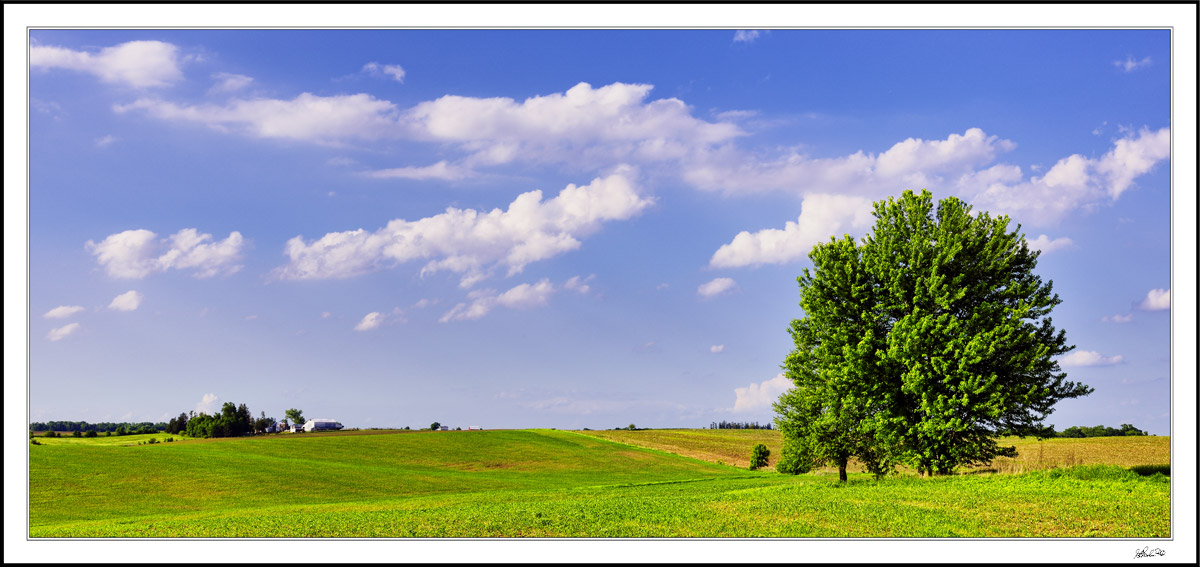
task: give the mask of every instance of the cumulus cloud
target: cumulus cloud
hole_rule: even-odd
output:
[[[203,394],[201,401],[196,405],[196,413],[213,413],[216,409],[216,403],[219,399],[215,394],[211,393]]]
[[[847,233],[860,234],[869,228],[873,221],[871,200],[865,198],[845,195],[814,194],[805,197],[801,204],[801,213],[796,222],[788,221],[783,229],[764,229],[756,232],[742,231],[729,243],[721,246],[710,259],[709,266],[717,268],[727,268],[751,266],[766,264],[784,264],[805,258],[816,244]]]
[[[784,190],[798,194],[827,193],[831,187],[839,188],[840,192],[864,196],[881,196],[893,194],[897,188],[919,188],[946,184],[994,160],[997,154],[1015,148],[1014,142],[987,135],[979,128],[970,128],[963,135],[951,134],[944,140],[928,140],[911,138],[895,144],[882,154],[857,152],[848,156],[831,158],[815,158],[794,152],[775,158],[763,158],[749,154],[727,145],[714,150],[699,151],[684,166],[684,178],[699,188],[734,193],[771,190]]]
[[[1109,366],[1119,364],[1123,362],[1123,355],[1117,355],[1108,357],[1104,356],[1097,352],[1083,350],[1071,352],[1059,360],[1060,365],[1064,367],[1076,367]]]
[[[1128,314],[1124,315],[1117,314],[1115,315],[1102,317],[1102,322],[1126,323],[1131,322],[1133,318],[1132,314]]]
[[[736,398],[733,411],[740,412],[769,409],[782,393],[791,388],[793,384],[782,373],[771,379],[758,383],[752,383],[747,387],[735,389]]]
[[[180,60],[177,47],[169,43],[157,41],[131,41],[114,46],[102,48],[99,52],[93,53],[54,46],[31,46],[29,56],[31,69],[67,69],[91,74],[108,83],[117,83],[139,88],[161,87],[169,85],[182,79],[182,73],[179,66]]]
[[[1052,224],[1077,209],[1089,210],[1103,203],[1116,201],[1123,192],[1130,188],[1136,178],[1149,172],[1158,164],[1170,157],[1170,129],[1164,128],[1154,131],[1144,128],[1115,142],[1113,148],[1097,160],[1076,154],[1061,159],[1042,176],[1024,179],[1019,167],[1000,165],[964,176],[958,180],[958,189],[965,195],[973,195],[972,204],[995,213],[1006,213],[1033,224]]]
[[[46,338],[51,341],[58,341],[72,334],[80,329],[80,323],[71,323],[64,326],[52,329],[47,335]]]
[[[1139,307],[1144,310],[1166,310],[1170,308],[1170,289],[1153,289],[1148,292],[1147,296],[1141,303]]]
[[[135,290],[131,290],[115,297],[110,303],[108,308],[112,310],[125,311],[132,311],[137,309],[140,305],[144,296]]]
[[[1126,60],[1116,60],[1112,62],[1116,67],[1127,73],[1150,65],[1153,62],[1149,56],[1145,57],[1140,60],[1135,59],[1133,56],[1127,56]]]
[[[1062,237],[1051,240],[1046,234],[1041,234],[1039,237],[1033,240],[1026,239],[1026,243],[1029,248],[1043,253],[1047,253],[1072,246],[1074,243],[1070,238]]]
[[[112,278],[139,279],[156,272],[164,272],[170,269],[193,270],[196,277],[205,278],[220,274],[232,274],[242,267],[237,264],[244,241],[240,233],[234,230],[225,240],[209,242],[213,239],[212,234],[202,234],[193,228],[186,228],[164,239],[158,239],[156,233],[143,229],[129,230],[110,235],[98,243],[89,240],[85,245]]]
[[[366,331],[378,328],[383,322],[386,316],[378,312],[371,312],[364,316],[362,320],[354,327],[354,330],[359,331]]]
[[[757,39],[761,34],[759,30],[737,30],[734,35],[733,41],[736,42],[750,43]]]
[[[298,236],[288,241],[285,250],[290,262],[274,272],[282,279],[315,279],[351,277],[412,260],[426,260],[422,274],[446,270],[463,275],[460,286],[468,287],[485,278],[496,267],[506,267],[509,275],[520,273],[527,264],[556,256],[582,246],[579,239],[598,230],[605,221],[629,219],[652,204],[652,199],[640,197],[631,182],[622,171],[584,186],[568,185],[555,198],[543,201],[540,189],[519,195],[506,210],[495,209],[486,213],[470,209],[448,208],[445,213],[412,221],[397,218],[373,233],[362,229],[328,234],[310,243]]]
[[[210,95],[235,92],[248,86],[255,80],[250,76],[232,73],[220,72],[212,75],[211,77],[214,81],[214,85],[208,91]]]
[[[162,120],[193,122],[221,130],[265,138],[282,138],[337,145],[353,139],[369,140],[387,138],[446,143],[464,153],[463,170],[518,161],[537,163],[567,163],[596,169],[618,162],[646,163],[677,160],[700,149],[746,134],[738,126],[727,122],[710,123],[693,117],[687,105],[675,98],[647,101],[652,85],[615,83],[598,88],[581,82],[564,92],[532,97],[519,102],[508,97],[482,98],[448,95],[404,109],[366,94],[325,96],[303,93],[293,99],[234,99],[223,105],[184,105],[147,96],[113,109],[118,113],[141,111]],[[427,175],[438,171],[430,166],[381,170],[396,176]]]
[[[737,287],[736,283],[732,278],[716,278],[699,286],[697,292],[702,298],[709,299],[733,290]]]
[[[50,310],[43,315],[44,318],[52,319],[65,318],[69,317],[85,309],[83,306],[59,306]]]
[[[338,144],[351,139],[371,140],[398,136],[398,110],[393,103],[375,98],[367,94],[324,96],[303,93],[291,100],[269,99],[234,99],[221,106],[211,104],[195,105],[182,105],[154,98],[140,98],[129,104],[113,106],[114,111],[120,113],[143,111],[161,120],[199,123],[224,132],[233,131],[256,137],[299,140],[328,145]]]
[[[475,98],[450,95],[418,104],[405,114],[419,138],[453,144],[470,153],[468,164],[493,165],[518,160],[557,163],[566,162],[593,167],[622,161],[651,162],[678,159],[697,148],[729,140],[745,134],[735,125],[723,122],[711,123],[693,117],[687,105],[675,98],[646,101],[652,85],[615,83],[597,89],[586,83],[580,83],[565,92],[529,98],[521,102],[508,98]]]
[[[556,291],[554,286],[547,279],[543,279],[534,284],[523,283],[499,294],[493,289],[476,290],[469,293],[470,303],[459,303],[440,318],[440,322],[456,321],[478,319],[484,316],[498,306],[516,309],[525,309],[547,305],[550,296]]]
[[[723,344],[721,345],[714,345],[710,346],[710,352],[713,353],[719,353],[723,352],[724,348],[725,348]]]
[[[403,83],[406,72],[401,66],[389,64],[383,65],[376,62],[370,62],[363,66],[362,71],[374,77],[386,78],[390,78],[398,82]]]

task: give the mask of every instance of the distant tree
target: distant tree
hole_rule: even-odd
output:
[[[770,452],[765,444],[759,443],[752,448],[749,468],[752,470],[767,466]]]
[[[73,437],[80,438],[78,437],[82,437],[82,432],[77,430],[72,432],[73,433]]]
[[[89,430],[84,433],[84,437],[91,438],[98,437],[98,433],[94,430]]]
[[[292,424],[297,425],[303,425],[305,421],[302,414],[302,411],[298,409],[292,408],[285,411],[285,416]]]
[[[634,430],[636,430],[636,425],[632,423],[628,425],[627,429],[631,431]]]
[[[431,424],[430,429],[433,430],[438,430],[440,427],[440,423],[435,421]]]

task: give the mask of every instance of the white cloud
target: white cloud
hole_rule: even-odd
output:
[[[264,138],[285,138],[332,145],[355,139],[395,138],[450,144],[466,154],[461,171],[520,160],[535,163],[567,163],[595,170],[619,162],[641,163],[675,161],[698,150],[745,134],[735,124],[724,122],[710,123],[693,117],[687,105],[675,98],[646,101],[652,85],[615,83],[595,89],[582,82],[563,93],[532,97],[520,102],[507,98],[477,98],[448,95],[401,110],[393,103],[364,94],[325,96],[304,93],[291,100],[274,99],[232,100],[224,105],[184,105],[154,98],[142,98],[125,105],[114,105],[115,112],[144,111],[159,119],[200,123],[222,131],[232,131]],[[429,166],[382,171],[409,176],[434,172]]]
[[[182,79],[177,47],[171,44],[157,41],[133,41],[101,49],[97,54],[53,46],[31,46],[29,54],[30,67],[34,69],[67,69],[89,73],[108,83],[121,83],[137,88],[160,87],[169,85]]]
[[[1148,56],[1138,60],[1131,56],[1127,56],[1126,60],[1117,60],[1113,62],[1116,67],[1127,73],[1148,66],[1152,63],[1151,58]]]
[[[730,278],[716,278],[699,286],[697,290],[698,294],[702,297],[708,299],[733,290],[737,287],[736,282]]]
[[[1068,354],[1059,361],[1061,366],[1068,367],[1109,366],[1119,364],[1123,362],[1123,355],[1117,355],[1109,357],[1104,356],[1097,352],[1084,350],[1082,351],[1075,351]]]
[[[729,243],[721,246],[711,257],[709,265],[716,268],[727,268],[751,266],[766,264],[783,264],[804,259],[817,243],[827,241],[831,236],[839,238],[846,233],[861,234],[869,228],[873,221],[871,200],[865,198],[843,195],[814,194],[804,197],[801,206],[801,213],[796,222],[788,221],[783,229],[764,229],[754,233],[742,231]]]
[[[412,166],[368,171],[363,173],[366,177],[381,179],[398,178],[420,180],[436,179],[454,181],[474,176],[475,172],[468,168],[458,165],[451,164],[443,160],[431,165],[422,167]]]
[[[794,385],[782,373],[771,379],[758,383],[751,383],[748,387],[735,389],[736,399],[733,409],[734,412],[740,412],[766,409],[770,409],[779,396]]]
[[[374,62],[370,62],[363,66],[362,71],[374,77],[390,78],[402,84],[406,73],[404,69],[398,65],[384,65]]]
[[[591,281],[595,278],[595,274],[592,274],[583,279],[581,276],[575,276],[567,280],[563,287],[566,289],[575,291],[581,294],[587,294],[591,289],[587,282]]]
[[[43,315],[44,318],[67,318],[85,309],[83,306],[59,306],[50,310]]]
[[[477,319],[482,317],[498,306],[517,309],[525,309],[547,305],[550,296],[556,291],[548,279],[543,279],[534,284],[525,283],[518,285],[499,295],[493,289],[475,290],[468,294],[469,298],[474,300],[470,303],[459,303],[440,318],[440,322]]]
[[[208,91],[209,95],[235,92],[249,86],[254,80],[253,78],[245,75],[222,72],[212,74],[211,78],[214,80],[214,85]]]
[[[748,43],[752,42],[761,35],[759,30],[736,30],[733,40],[735,42],[741,42]]]
[[[1041,234],[1039,237],[1033,240],[1026,239],[1027,246],[1032,250],[1041,251],[1043,254],[1072,246],[1074,243],[1070,238],[1062,237],[1051,240],[1046,234]]]
[[[1132,314],[1128,314],[1124,315],[1117,314],[1115,315],[1102,317],[1102,322],[1126,323],[1131,322],[1133,318]]]
[[[383,322],[386,316],[385,316],[378,312],[371,312],[364,316],[362,320],[354,327],[354,330],[359,331],[366,331],[378,328]]]
[[[1170,308],[1170,289],[1153,289],[1148,292],[1146,299],[1138,306],[1144,310],[1166,310]]]
[[[205,278],[223,273],[230,274],[239,270],[242,266],[234,264],[240,257],[240,252],[244,242],[241,234],[235,230],[223,241],[208,243],[212,238],[212,234],[202,234],[193,228],[186,228],[165,239],[156,239],[156,234],[146,229],[128,230],[108,236],[98,244],[90,240],[85,244],[112,278],[139,279],[156,272],[164,272],[170,269],[193,269],[196,277]]]
[[[117,140],[117,138],[111,135],[105,135],[104,137],[98,138],[94,141],[96,146],[102,148],[107,146],[111,144]]]
[[[1007,213],[1024,223],[1052,224],[1078,209],[1090,210],[1103,203],[1114,201],[1131,186],[1135,178],[1148,172],[1170,155],[1170,129],[1164,128],[1154,131],[1144,128],[1140,132],[1127,134],[1125,138],[1116,141],[1112,149],[1097,160],[1076,154],[1061,159],[1042,176],[1024,180],[1019,167],[1000,165],[959,178],[958,189],[966,196],[974,195],[972,205],[995,213]]]
[[[58,341],[76,332],[80,327],[80,323],[71,323],[62,327],[54,328],[47,334],[46,338],[51,341]]]
[[[208,393],[202,396],[201,401],[196,405],[196,413],[208,413],[210,414],[216,411],[216,403],[219,398],[214,394]]]
[[[349,139],[375,139],[399,136],[398,115],[395,105],[366,94],[323,96],[303,93],[291,100],[267,99],[232,99],[224,107],[211,104],[188,106],[151,98],[141,98],[129,104],[114,106],[114,112],[124,113],[134,110],[142,110],[157,118],[164,120],[200,123],[221,131],[235,131],[256,137],[300,140],[329,145],[338,144]]]
[[[772,159],[764,159],[738,150],[730,146],[696,152],[683,163],[683,177],[698,188],[733,193],[773,190],[784,190],[798,194],[825,193],[836,187],[841,194],[879,197],[893,194],[900,188],[921,188],[947,184],[994,160],[996,154],[1016,148],[1013,142],[986,135],[980,128],[970,128],[963,135],[951,134],[944,140],[927,140],[911,138],[896,144],[881,154],[867,154],[860,151],[848,156],[832,158],[814,158],[794,152]]]
[[[362,229],[328,234],[310,243],[298,236],[288,241],[285,252],[290,262],[275,271],[275,276],[284,279],[312,279],[352,277],[384,267],[417,259],[427,260],[421,274],[446,270],[463,275],[460,285],[468,287],[485,278],[497,266],[506,267],[509,275],[521,272],[525,265],[573,250],[581,246],[580,238],[597,231],[605,221],[629,219],[652,204],[652,199],[640,197],[624,172],[595,180],[587,186],[568,185],[554,198],[543,202],[540,189],[517,196],[506,211],[498,209],[485,213],[470,209],[448,208],[444,213],[414,221],[394,220],[378,231],[368,232]]]
[[[132,311],[137,309],[140,305],[144,297],[143,295],[135,290],[131,290],[115,297],[110,303],[108,307],[109,309],[121,311]]]
[[[723,352],[724,348],[725,348],[723,344],[721,345],[714,345],[710,346],[710,352],[713,353],[719,353]]]

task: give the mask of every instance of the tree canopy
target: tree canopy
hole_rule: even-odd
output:
[[[1009,217],[972,214],[971,207],[953,196],[939,201],[935,211],[930,193],[905,191],[900,198],[874,203],[875,228],[860,243],[847,236],[816,245],[809,256],[814,266],[798,278],[803,313],[789,328],[795,347],[782,366],[794,386],[776,402],[777,422],[785,441],[778,468],[786,472],[800,472],[818,464],[837,464],[843,472],[847,458],[856,457],[879,476],[903,461],[923,473],[949,473],[958,465],[990,462],[995,456],[1016,454],[1012,447],[999,447],[994,439],[1000,431],[1023,436],[1043,434],[1044,420],[1059,400],[1087,395],[1092,388],[1066,380],[1055,358],[1075,348],[1066,344],[1065,332],[1054,328],[1049,312],[1062,301],[1034,271],[1039,253],[1029,249],[1019,229],[1008,231]]]

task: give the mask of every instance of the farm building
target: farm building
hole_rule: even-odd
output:
[[[478,426],[470,426],[466,429],[471,430],[482,430],[482,427]]]
[[[303,432],[305,428],[301,425],[297,424],[293,424],[290,429],[291,433],[296,433]]]
[[[305,423],[303,427],[304,431],[325,430],[338,430],[343,428],[343,425],[335,420],[329,419],[313,419]]]

